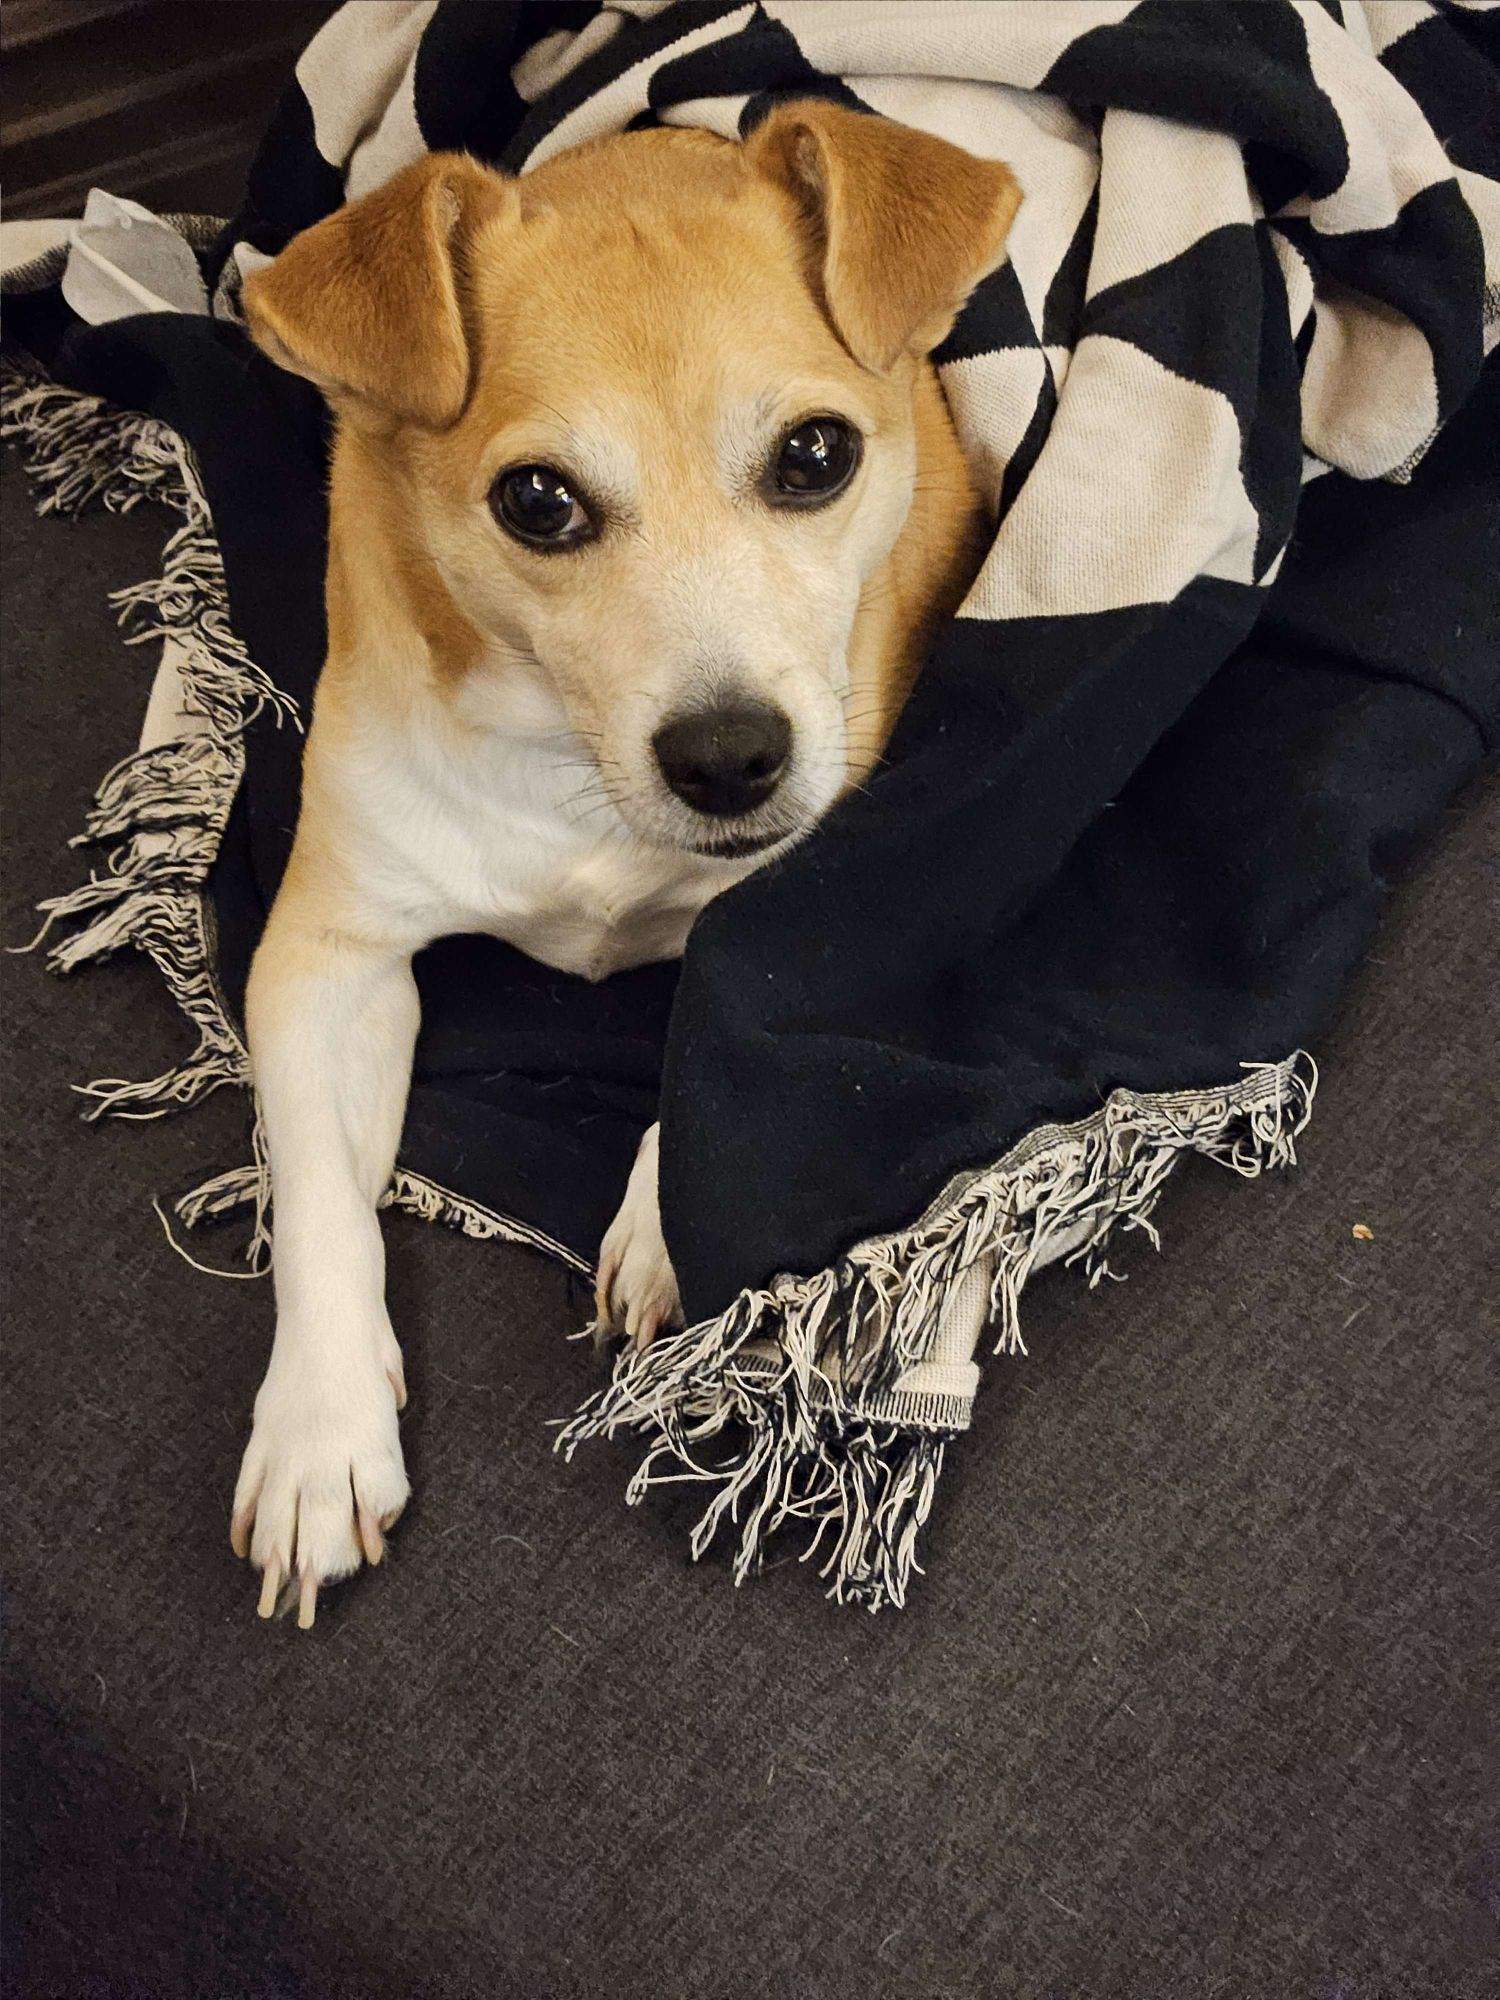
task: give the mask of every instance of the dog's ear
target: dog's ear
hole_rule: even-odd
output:
[[[439,429],[457,420],[468,396],[470,357],[461,299],[461,264],[466,243],[478,226],[516,202],[512,184],[463,154],[429,155],[293,239],[273,262],[245,281],[242,301],[254,340],[279,364],[311,380],[335,397],[351,397],[405,421]]]
[[[926,354],[942,342],[974,286],[997,267],[1022,193],[1010,170],[908,126],[822,101],[806,100],[779,106],[746,141],[752,163],[795,196],[804,214],[815,276],[833,327],[856,360],[875,371],[887,371],[903,353]]]

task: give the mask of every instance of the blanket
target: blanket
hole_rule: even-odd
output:
[[[1195,1155],[1248,1178],[1290,1162],[1313,1097],[1311,1057],[1404,856],[1494,743],[1500,722],[1495,370],[1482,364],[1500,329],[1500,83],[1492,12],[1415,0],[1049,0],[637,0],[397,1],[342,7],[303,54],[227,227],[96,197],[69,241],[9,274],[7,428],[20,436],[47,507],[162,499],[182,515],[158,578],[125,599],[133,635],[168,642],[142,745],[106,778],[84,835],[111,848],[105,868],[45,908],[61,970],[131,945],[152,956],[199,1037],[192,1055],[156,1079],[91,1085],[94,1111],[148,1116],[249,1078],[239,1020],[247,967],[296,825],[299,734],[321,662],[327,418],[319,398],[250,347],[236,306],[240,280],[304,228],[432,148],[460,147],[515,174],[591,137],[664,122],[741,138],[780,100],[820,95],[1009,162],[1025,194],[1004,265],[980,286],[935,359],[957,430],[993,514],[993,540],[969,596],[937,642],[881,770],[804,845],[709,906],[681,961],[586,987],[486,938],[445,939],[418,959],[423,1028],[392,1200],[476,1233],[528,1242],[588,1271],[644,1126],[660,1116],[662,1223],[685,1303],[686,1330],[626,1356],[560,1433],[562,1448],[621,1433],[644,1444],[627,1497],[683,1482],[701,1495],[692,1552],[727,1534],[738,1581],[784,1544],[817,1559],[832,1596],[872,1608],[904,1602],[947,1449],[969,1424],[983,1346],[1021,1355],[1024,1286],[1060,1257],[1098,1284],[1122,1236],[1158,1241],[1154,1213],[1174,1168]],[[259,1161],[181,1199],[188,1222],[255,1204],[252,1259],[267,1255],[266,1176]]]

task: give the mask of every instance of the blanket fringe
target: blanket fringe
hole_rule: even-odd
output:
[[[594,1269],[589,1261],[543,1231],[514,1217],[502,1215],[398,1164],[389,1188],[379,1204],[452,1229],[476,1241],[504,1240],[539,1250],[591,1281]]]
[[[378,1207],[397,1209],[479,1241],[505,1240],[543,1251],[583,1276],[593,1276],[589,1262],[544,1232],[478,1204],[398,1164]],[[271,1183],[263,1130],[257,1118],[253,1162],[217,1175],[179,1197],[173,1204],[173,1212],[188,1229],[223,1219],[244,1208],[253,1209],[254,1226],[246,1254],[254,1264],[269,1266]]]
[[[903,1382],[929,1358],[954,1289],[981,1261],[989,1271],[989,1306],[997,1353],[1024,1354],[1019,1299],[1033,1270],[1053,1260],[1082,1265],[1091,1287],[1111,1275],[1105,1255],[1120,1231],[1139,1230],[1160,1247],[1152,1215],[1170,1173],[1186,1153],[1197,1153],[1247,1178],[1295,1162],[1295,1139],[1308,1121],[1317,1078],[1312,1058],[1300,1052],[1279,1063],[1248,1065],[1241,1081],[1221,1089],[1149,1095],[1117,1090],[1094,1116],[1071,1125],[1040,1127],[991,1168],[958,1177],[915,1227],[858,1245],[834,1267],[740,1295],[724,1314],[619,1359],[612,1379],[562,1428],[557,1443],[568,1457],[586,1439],[625,1433],[644,1437],[650,1446],[626,1493],[630,1505],[658,1486],[690,1481],[715,1489],[691,1537],[696,1560],[725,1525],[739,1528],[735,1582],[761,1568],[770,1536],[788,1523],[817,1523],[808,1557],[832,1534],[822,1572],[834,1600],[900,1606],[915,1570],[917,1535],[930,1510],[944,1443],[968,1423],[963,1398],[935,1397]]]
[[[224,570],[202,486],[189,449],[168,426],[29,373],[8,356],[0,361],[0,436],[16,444],[39,494],[38,512],[75,515],[94,505],[125,513],[145,498],[159,501],[184,517],[165,545],[160,575],[114,594],[128,643],[172,642],[188,734],[127,756],[106,775],[74,846],[113,844],[89,881],[38,906],[44,922],[27,950],[47,941],[56,926],[70,926],[49,949],[48,967],[64,974],[130,945],[150,956],[199,1039],[191,1055],[159,1076],[141,1081],[107,1078],[76,1087],[90,1103],[84,1117],[154,1118],[188,1107],[225,1083],[251,1087],[248,1053],[216,982],[206,885],[244,769],[243,731],[264,715],[301,727],[296,704],[256,665],[232,630]],[[580,1274],[592,1275],[588,1262],[544,1232],[494,1212],[399,1166],[383,1202],[482,1240],[505,1239],[544,1251]],[[253,1276],[271,1268],[270,1179],[262,1126],[256,1117],[251,1163],[211,1178],[173,1203],[174,1214],[189,1228],[249,1208],[254,1222],[244,1253]]]
[[[37,513],[75,516],[95,504],[123,514],[150,497],[186,513],[185,499],[171,464],[158,448],[166,427],[151,419],[31,374],[7,356],[0,366],[0,438],[17,443],[26,472],[38,492]]]
[[[90,1103],[84,1117],[153,1118],[192,1104],[224,1084],[249,1084],[248,1057],[213,978],[205,887],[244,769],[243,731],[264,714],[299,727],[296,706],[251,659],[231,628],[223,567],[198,473],[186,445],[165,425],[23,372],[8,360],[0,374],[0,435],[16,443],[39,491],[38,512],[74,515],[93,505],[125,513],[145,498],[160,502],[184,517],[165,545],[161,574],[113,595],[128,644],[172,641],[188,735],[126,756],[103,780],[76,846],[113,844],[85,884],[40,904],[43,923],[28,949],[44,943],[58,925],[71,926],[48,952],[49,969],[65,974],[129,945],[150,957],[199,1038],[192,1054],[157,1077],[141,1080],[103,1078],[77,1088]]]

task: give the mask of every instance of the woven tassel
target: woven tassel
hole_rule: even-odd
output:
[[[959,1289],[978,1266],[989,1270],[989,1313],[997,1353],[1024,1354],[1019,1301],[1032,1271],[1052,1261],[1082,1264],[1091,1286],[1110,1274],[1104,1255],[1119,1231],[1137,1228],[1158,1244],[1152,1214],[1171,1172],[1186,1153],[1197,1153],[1247,1177],[1295,1163],[1295,1140],[1310,1116],[1317,1069],[1301,1052],[1279,1063],[1248,1065],[1241,1081],[1224,1089],[1152,1095],[1118,1091],[1090,1119],[1034,1131],[994,1167],[958,1177],[914,1228],[857,1245],[838,1266],[741,1294],[724,1314],[620,1357],[611,1380],[560,1430],[557,1444],[568,1457],[584,1440],[630,1433],[646,1440],[648,1452],[626,1491],[632,1505],[656,1487],[686,1482],[712,1489],[690,1543],[696,1560],[726,1528],[737,1528],[736,1582],[760,1569],[769,1539],[789,1523],[811,1527],[809,1555],[828,1546],[822,1574],[835,1601],[903,1605],[948,1441],[968,1426],[968,1398],[905,1388],[904,1377],[927,1361]]]
[[[8,358],[0,368],[0,435],[16,443],[39,493],[38,512],[74,515],[96,504],[121,513],[149,497],[184,517],[165,545],[160,575],[114,594],[128,644],[170,642],[192,734],[126,756],[104,778],[75,846],[113,844],[87,882],[40,905],[43,923],[27,950],[51,939],[48,968],[65,974],[129,946],[149,955],[199,1038],[188,1059],[144,1081],[107,1078],[77,1087],[90,1104],[84,1116],[150,1119],[185,1108],[222,1085],[251,1086],[248,1053],[215,980],[207,930],[206,884],[244,769],[243,731],[263,716],[300,727],[296,706],[249,656],[231,626],[223,565],[196,467],[185,444],[164,424],[22,372]],[[485,1240],[504,1239],[542,1250],[587,1277],[587,1261],[532,1225],[500,1215],[401,1167],[382,1202]],[[244,1253],[256,1275],[270,1268],[270,1176],[259,1119],[255,1122],[252,1163],[218,1175],[176,1200],[174,1213],[188,1228],[250,1208],[254,1222]]]
[[[123,513],[145,498],[160,501],[184,517],[166,543],[158,577],[114,594],[128,644],[171,640],[191,735],[128,755],[105,776],[76,845],[114,843],[87,882],[40,905],[43,922],[29,949],[66,927],[47,955],[50,970],[68,973],[129,946],[150,956],[199,1040],[186,1060],[144,1081],[106,1078],[77,1087],[90,1104],[85,1117],[154,1118],[192,1104],[224,1084],[249,1084],[248,1057],[215,980],[206,931],[205,886],[243,773],[243,731],[264,714],[297,724],[296,706],[251,659],[231,629],[223,568],[197,471],[183,442],[161,423],[24,374],[8,363],[0,377],[0,435],[17,442],[40,495],[39,512],[75,514],[95,504]]]

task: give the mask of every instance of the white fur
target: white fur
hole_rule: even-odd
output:
[[[356,424],[341,432],[333,495],[334,639],[359,655],[329,658],[309,746],[297,850],[252,970],[247,1022],[273,1177],[278,1327],[236,1499],[236,1540],[274,1580],[300,1573],[308,1622],[317,1585],[378,1557],[380,1528],[407,1494],[396,1422],[402,1363],[386,1310],[377,1203],[394,1167],[419,1020],[410,957],[437,936],[492,932],[541,962],[589,980],[680,954],[703,906],[816,825],[851,778],[851,730],[873,731],[870,675],[863,714],[851,713],[852,639],[866,592],[905,529],[918,483],[915,408],[904,385],[876,382],[825,329],[797,334],[803,359],[792,363],[737,314],[699,328],[686,361],[670,335],[626,369],[605,358],[582,389],[538,375],[534,411],[482,442],[459,478],[450,435],[378,450]],[[755,699],[778,704],[792,724],[793,750],[776,792],[737,821],[706,821],[671,791],[652,746],[657,730],[687,709]],[[644,1341],[679,1311],[659,1219],[656,1129],[647,1135],[601,1257],[600,1324]],[[511,539],[486,498],[497,470],[557,458],[592,487],[606,526],[589,544],[553,559]],[[759,481],[788,425],[818,412],[841,412],[865,438],[860,464],[837,503],[812,511],[767,506]],[[382,480],[420,499],[403,529],[424,544],[404,568],[374,553],[371,499]],[[427,562],[466,635],[457,659],[437,658],[407,589]],[[733,840],[769,843],[734,861],[701,850]]]
[[[277,1331],[235,1497],[236,1522],[255,1512],[250,1555],[260,1569],[330,1581],[359,1567],[358,1508],[382,1526],[398,1515],[408,1491],[397,1424],[402,1359],[385,1309],[383,1250],[375,1206],[394,1165],[419,1017],[410,956],[433,938],[459,931],[490,931],[544,962],[593,981],[630,966],[681,955],[691,924],[707,902],[762,860],[718,861],[641,841],[590,777],[586,748],[544,704],[533,704],[530,728],[456,730],[432,696],[395,729],[372,717],[342,737],[339,758],[319,779],[334,791],[351,897],[339,929],[309,920],[294,892],[278,900],[251,980],[249,1031],[275,1186]],[[614,1260],[620,1329],[642,1338],[676,1311],[676,1292],[656,1210],[654,1127],[603,1255]]]
[[[623,1202],[601,1246],[596,1297],[596,1331],[601,1334],[619,1333],[635,1344],[648,1343],[661,1328],[682,1318],[677,1281],[663,1237],[659,1203],[659,1125],[652,1125],[642,1139]]]
[[[397,724],[370,717],[342,748],[335,776],[340,817],[356,855],[361,892],[373,905],[371,919],[417,948],[439,936],[466,931],[496,934],[541,962],[589,980],[682,953],[691,924],[708,901],[748,873],[758,858],[730,862],[644,841],[622,818],[585,743],[571,731],[561,705],[533,694],[524,725],[516,715],[513,691],[501,702],[487,692],[515,684],[499,669],[475,674],[458,701],[460,728],[433,697],[413,705]]]

